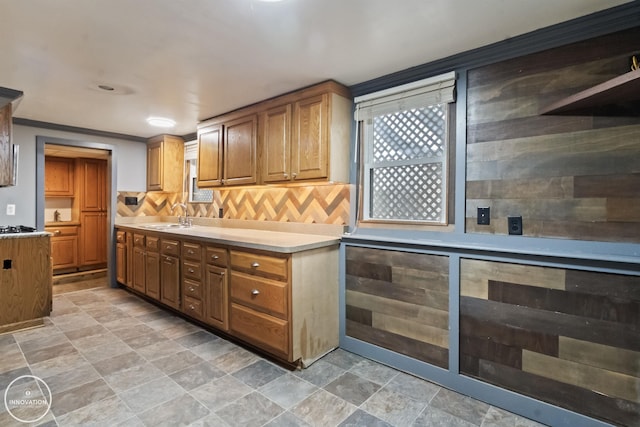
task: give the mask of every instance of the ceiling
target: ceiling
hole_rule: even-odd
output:
[[[194,133],[198,121],[271,97],[328,79],[333,79],[348,86],[621,4],[627,0],[285,0],[275,3],[256,0],[0,0],[0,53],[0,86],[23,91],[24,95],[14,115],[18,118],[147,138],[160,133],[183,135]],[[149,116],[170,117],[178,123],[167,130],[152,127],[144,121]],[[112,86],[113,91],[99,90],[98,85]]]

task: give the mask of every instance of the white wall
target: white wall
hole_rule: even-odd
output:
[[[145,143],[111,138],[92,136],[75,133],[50,130],[25,126],[13,125],[13,142],[19,145],[19,156],[17,186],[0,188],[0,225],[21,225],[35,226],[36,220],[36,136],[43,136],[68,139],[75,141],[102,143],[114,146],[114,151],[116,160],[117,186],[116,191],[146,191],[146,147]],[[15,216],[6,216],[6,204],[15,204]]]

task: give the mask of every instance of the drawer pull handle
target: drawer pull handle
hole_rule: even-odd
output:
[[[260,291],[257,289],[253,289],[251,292],[252,295],[256,296],[260,294]]]
[[[171,250],[172,248],[172,246],[171,245],[167,245],[166,248],[167,250]]]
[[[257,268],[261,265],[257,262],[253,262],[251,265],[251,267],[256,268]]]
[[[189,273],[193,273],[192,274],[196,271],[193,270],[195,269],[189,268],[188,272],[189,270]]]
[[[211,259],[212,258],[214,260],[218,260],[219,258],[219,256],[217,255],[212,255]]]
[[[189,290],[190,292],[194,292],[196,290],[191,286],[190,285]]]
[[[190,307],[190,310],[195,310],[195,309],[194,305],[190,305],[189,309]]]
[[[193,255],[194,253],[194,251],[190,249],[186,252],[188,252],[188,254]]]
[[[55,230],[54,233],[54,235],[60,235],[61,233],[61,231],[59,230]]]

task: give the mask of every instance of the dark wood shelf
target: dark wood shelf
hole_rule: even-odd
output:
[[[612,79],[555,102],[542,110],[539,114],[548,115],[581,115],[630,116],[640,116],[640,68]]]

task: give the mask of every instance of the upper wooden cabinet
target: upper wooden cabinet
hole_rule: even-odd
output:
[[[348,88],[330,81],[271,99],[201,123],[198,128],[199,146],[198,186],[202,187],[222,185],[233,185],[311,180],[326,180],[340,182],[349,182],[349,153],[352,118],[352,101]]]
[[[255,184],[257,180],[257,116],[255,114],[227,122],[224,126],[223,155],[224,160],[223,175],[223,185],[232,185]]]
[[[47,156],[45,159],[45,196],[54,197],[74,197],[74,159],[68,158],[51,157]]]
[[[179,192],[183,192],[184,146],[182,138],[168,135],[159,135],[149,140],[147,144],[147,191]]]
[[[223,140],[223,130],[221,124],[214,124],[199,129],[198,136],[199,143],[198,148],[199,152],[198,156],[197,167],[198,187],[209,187],[222,185],[222,174],[223,160],[222,156],[223,150],[222,144]]]

